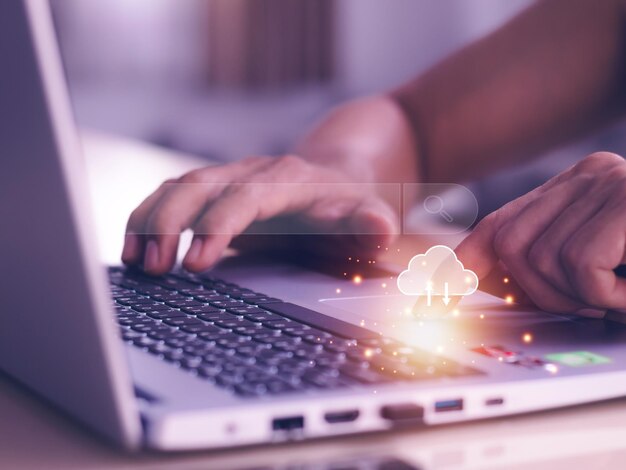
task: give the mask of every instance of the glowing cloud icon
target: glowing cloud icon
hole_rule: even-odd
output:
[[[478,276],[472,271],[465,268],[452,249],[443,245],[437,245],[432,247],[425,253],[414,256],[409,262],[408,269],[402,272],[397,279],[397,285],[399,290],[406,295],[427,297],[427,305],[431,306],[432,296],[440,296],[445,305],[449,304],[451,296],[465,296],[473,294],[478,289]]]

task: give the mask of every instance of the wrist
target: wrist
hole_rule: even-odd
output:
[[[330,113],[302,139],[295,148],[295,152],[307,161],[343,173],[352,180],[367,183],[395,183],[419,181],[417,147],[408,118],[396,100],[389,96],[381,95],[352,101],[338,107]]]

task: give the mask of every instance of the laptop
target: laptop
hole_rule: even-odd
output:
[[[626,394],[626,330],[615,323],[522,310],[480,292],[463,301],[458,317],[416,320],[398,314],[414,301],[394,290],[380,292],[383,281],[393,287],[398,270],[367,274],[359,284],[281,261],[231,257],[206,274],[191,274],[179,269],[158,279],[121,267],[104,267],[99,260],[87,195],[86,176],[48,4],[43,0],[16,0],[0,3],[0,219],[3,225],[0,234],[0,369],[91,429],[126,448],[170,450],[218,448],[387,430],[406,425],[424,426],[523,413],[618,397]]]

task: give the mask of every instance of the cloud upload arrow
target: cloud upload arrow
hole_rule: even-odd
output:
[[[445,282],[444,285],[444,294],[443,301],[446,306],[448,305],[450,301],[449,294],[449,286],[448,282]]]

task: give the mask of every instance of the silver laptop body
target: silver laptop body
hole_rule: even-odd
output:
[[[219,265],[211,275],[304,307],[355,326],[361,326],[412,345],[417,351],[430,350],[476,373],[349,387],[244,399],[118,338],[105,267],[99,262],[87,194],[85,171],[48,5],[45,0],[11,0],[0,3],[0,287],[0,369],[88,427],[131,450],[143,447],[171,450],[223,447],[390,429],[401,424],[439,424],[528,412],[617,397],[626,394],[626,329],[600,320],[585,320],[503,307],[502,301],[479,292],[461,304],[462,315],[444,320],[407,321],[396,315],[410,305],[410,299],[393,293],[381,295],[381,278],[368,278],[359,285],[286,263],[231,259]]]

